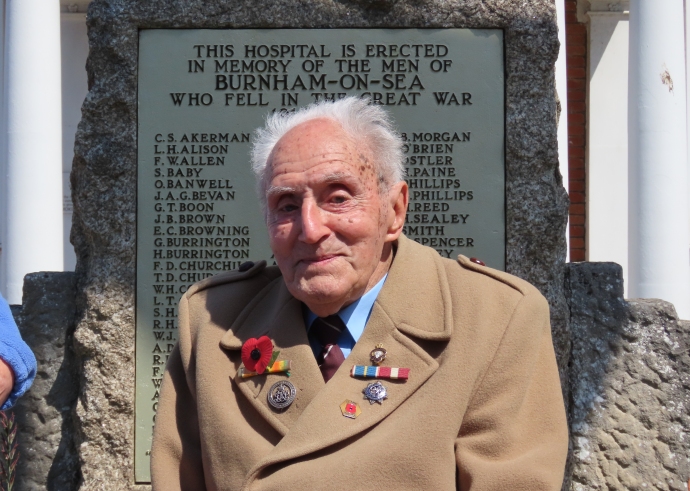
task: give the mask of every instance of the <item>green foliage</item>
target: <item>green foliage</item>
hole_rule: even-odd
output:
[[[13,414],[9,417],[2,411],[0,411],[0,491],[12,491],[14,484],[16,473],[16,468],[19,457],[18,445],[16,441],[17,427]]]

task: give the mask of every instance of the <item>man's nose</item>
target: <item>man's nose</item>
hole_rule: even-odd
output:
[[[306,200],[302,203],[301,214],[301,232],[298,239],[306,243],[317,243],[331,232],[324,222],[323,212],[315,202],[311,200]]]

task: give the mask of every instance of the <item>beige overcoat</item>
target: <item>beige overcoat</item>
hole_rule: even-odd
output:
[[[258,263],[245,273],[231,272],[213,277],[192,287],[180,301],[179,343],[169,359],[157,412],[152,455],[152,475],[154,491],[197,490],[419,490],[524,491],[560,490],[567,449],[566,419],[551,338],[548,303],[534,287],[516,277],[472,263],[461,255],[458,261],[443,259],[434,251],[401,236],[393,263],[363,334],[337,374],[325,385],[307,339],[301,304],[289,294],[277,268]],[[282,359],[293,361],[290,380],[298,390],[295,401],[284,411],[276,411],[267,403],[267,390],[274,382],[288,378],[283,374],[269,374],[246,379],[236,378],[241,362],[240,348],[246,339],[266,334],[271,338]],[[384,366],[411,368],[408,381],[383,380],[389,395],[382,405],[366,402],[362,392],[368,381],[349,376],[352,364],[369,365],[369,352],[380,342],[388,351]],[[344,418],[339,405],[347,399],[358,401],[362,413],[357,419]]]

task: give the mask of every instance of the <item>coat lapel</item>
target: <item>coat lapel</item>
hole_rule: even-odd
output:
[[[283,437],[299,417],[302,411],[325,385],[314,356],[308,342],[300,303],[288,293],[281,276],[270,284],[246,307],[226,334],[221,339],[220,346],[226,350],[232,363],[228,375],[257,410]],[[241,346],[248,338],[257,338],[266,334],[274,344],[274,349],[280,351],[278,360],[289,360],[293,363],[290,377],[283,373],[262,375],[244,379],[237,376],[241,363]],[[281,380],[288,380],[294,384],[297,389],[297,395],[294,402],[287,408],[281,411],[276,410],[269,405],[267,398],[268,391],[272,385]]]
[[[329,382],[324,384],[308,344],[302,320],[301,337],[292,343],[303,343],[305,357],[310,356],[309,372],[297,380],[297,366],[291,379],[298,389],[298,398],[303,397],[294,418],[289,419],[288,432],[280,432],[285,436],[272,451],[250,471],[245,484],[249,484],[265,467],[312,453],[345,440],[375,425],[391,413],[415,392],[438,369],[438,363],[415,339],[446,342],[452,332],[452,310],[445,271],[437,254],[401,237],[395,260],[385,284],[376,301],[366,328],[348,358]],[[408,381],[381,380],[387,389],[388,397],[381,405],[366,402],[362,391],[372,379],[352,378],[349,373],[353,364],[370,365],[369,353],[377,343],[382,343],[388,352],[384,366],[411,368]],[[344,418],[339,405],[346,400],[353,400],[361,406],[362,412],[356,419]]]

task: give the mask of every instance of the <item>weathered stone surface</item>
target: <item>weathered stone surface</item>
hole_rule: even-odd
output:
[[[558,49],[555,9],[551,0],[351,1],[320,0],[308,3],[283,0],[183,0],[94,0],[87,14],[90,48],[87,65],[89,88],[76,138],[72,183],[74,208],[72,239],[78,256],[79,322],[75,336],[77,349],[83,367],[78,408],[79,447],[85,489],[133,489],[134,351],[134,312],[136,213],[137,48],[139,28],[420,27],[503,28],[506,52],[506,150],[507,270],[537,285],[551,302],[553,330],[562,373],[566,373],[569,348],[567,330],[568,309],[563,292],[567,199],[558,173],[554,65]]]
[[[572,291],[571,313],[572,351],[570,382],[571,388],[571,437],[574,453],[571,490],[667,490],[686,491],[690,472],[690,343],[688,323],[679,322],[674,308],[669,302],[652,299],[623,301],[622,269],[613,263],[581,263],[570,266],[569,284]]]
[[[63,491],[76,490],[80,477],[78,457],[74,443],[73,411],[78,392],[78,371],[72,346],[76,309],[75,273],[32,273],[25,277],[23,292],[23,306],[12,309],[22,336],[36,356],[38,367],[37,375],[32,387],[19,401],[14,410],[18,422],[20,455],[15,490],[20,491],[58,490]]]

